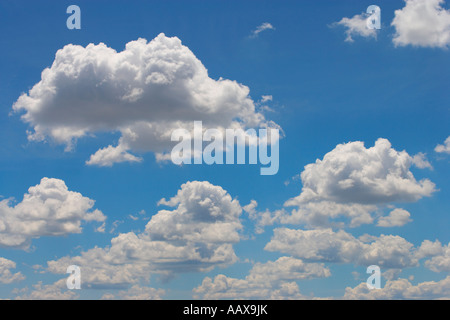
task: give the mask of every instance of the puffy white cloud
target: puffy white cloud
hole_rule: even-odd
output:
[[[383,217],[379,217],[377,225],[381,227],[397,227],[402,226],[411,221],[409,212],[403,209],[399,209],[397,208],[390,212],[391,213],[387,216]]]
[[[144,39],[128,42],[124,51],[118,52],[102,43],[85,47],[70,44],[57,51],[53,65],[42,72],[41,80],[28,92],[20,96],[12,108],[17,112],[24,112],[21,119],[34,128],[28,135],[31,140],[43,140],[49,137],[71,149],[77,139],[100,132],[121,132],[121,137],[117,146],[109,146],[98,151],[86,163],[92,165],[109,166],[116,162],[134,162],[142,160],[128,152],[156,152],[158,159],[175,145],[171,140],[171,134],[174,129],[182,128],[190,131],[194,120],[202,121],[205,128],[263,127],[275,124],[266,121],[263,115],[255,111],[255,104],[249,95],[249,88],[234,81],[223,79],[214,80],[208,76],[207,70],[194,54],[175,37],[171,38],[161,34],[149,42]]]
[[[395,11],[395,16],[391,25],[395,27],[396,31],[393,41],[396,46],[405,46],[409,45],[423,47],[436,47],[445,48],[450,45],[450,10],[443,9],[444,0],[405,0],[405,7]]]
[[[367,26],[367,18],[368,18],[367,14],[361,14],[353,16],[352,18],[343,17],[340,21],[333,24],[333,25],[337,25],[342,26],[346,28],[346,36],[345,42],[354,42],[354,39],[352,37],[356,36],[377,38],[377,34],[375,29],[369,29]]]
[[[397,300],[410,299],[414,300],[423,299],[427,300],[432,299],[449,299],[450,295],[450,276],[437,282],[433,281],[423,282],[413,286],[407,279],[402,279],[391,281],[387,281],[385,285],[381,289],[369,290],[366,283],[362,283],[354,288],[346,288],[344,298],[350,300]]]
[[[346,263],[352,263],[365,266],[376,265],[386,269],[396,269],[416,266],[418,263],[413,244],[398,236],[388,235],[382,235],[379,237],[363,237],[358,239],[346,232],[342,230],[335,232],[330,229],[302,230],[289,229],[285,228],[279,228],[274,230],[274,234],[270,242],[266,245],[265,250],[285,253],[306,261],[321,262]]]
[[[298,207],[289,212],[285,209],[272,212],[266,211],[259,214],[253,207],[251,217],[257,220],[257,226],[260,230],[264,225],[269,225],[276,222],[286,224],[303,224],[309,227],[336,227],[341,228],[345,226],[355,227],[365,224],[371,224],[386,206],[396,202],[415,201],[432,194],[435,190],[435,184],[428,179],[417,181],[410,169],[414,163],[419,167],[427,163],[420,155],[415,158],[410,156],[406,151],[398,151],[393,149],[389,141],[385,139],[378,139],[373,147],[366,148],[363,142],[358,141],[337,145],[335,149],[327,153],[322,160],[306,165],[300,176],[303,185],[301,194],[285,202],[284,207]],[[404,210],[399,209],[393,213],[397,219],[402,214],[403,222],[407,222]],[[393,217],[381,218],[381,225]],[[419,164],[419,158],[423,161]]]
[[[120,143],[116,148],[111,145],[107,147],[99,150],[94,154],[90,158],[86,163],[88,165],[96,165],[104,167],[112,167],[115,163],[128,162],[141,162],[143,159],[135,156],[124,150],[124,146]]]
[[[106,218],[98,209],[92,210],[95,202],[77,192],[69,191],[64,181],[57,179],[43,178],[39,184],[29,188],[28,193],[24,195],[23,200],[19,203],[13,206],[10,199],[0,201],[0,247],[25,248],[29,247],[32,239],[44,236],[60,236],[72,233],[80,233],[82,229],[81,223],[93,221],[103,222]]]
[[[219,275],[212,279],[207,277],[203,280],[202,284],[193,290],[194,298],[211,299],[301,299],[305,298],[300,293],[298,286],[295,281],[306,279],[328,277],[331,275],[330,271],[321,264],[315,263],[306,263],[301,260],[290,257],[282,257],[277,260],[264,263],[256,263],[244,279],[240,279],[230,278],[224,275]]]
[[[436,146],[435,151],[435,152],[440,153],[446,153],[450,154],[450,135],[445,141],[443,145],[440,144]]]
[[[161,289],[156,289],[148,287],[142,287],[138,285],[134,285],[127,290],[123,290],[118,292],[117,294],[113,294],[109,293],[102,296],[101,300],[162,300],[161,296],[165,295],[165,291]]]
[[[24,277],[21,272],[14,273],[10,271],[16,268],[16,263],[12,261],[2,257],[0,257],[0,283],[5,284],[7,284],[20,281],[25,279],[25,275]]]
[[[412,157],[412,161],[415,166],[420,169],[429,168],[429,169],[433,169],[432,165],[430,163],[427,159],[425,154],[421,152]]]
[[[87,288],[126,288],[131,284],[136,284],[140,279],[147,280],[153,272],[168,277],[181,272],[206,271],[218,266],[225,266],[238,261],[233,249],[233,244],[240,240],[239,231],[242,227],[239,217],[242,211],[238,201],[234,199],[223,189],[208,182],[201,182],[195,181],[183,184],[177,194],[168,200],[162,199],[159,204],[175,207],[173,210],[161,210],[153,216],[147,224],[144,232],[137,234],[131,232],[112,238],[110,246],[103,248],[96,247],[84,252],[80,256],[63,258],[48,262],[48,271],[55,273],[64,273],[67,266],[72,264],[80,266],[83,274],[83,286]]]
[[[430,240],[425,240],[420,247],[417,254],[418,257],[428,257],[432,259],[425,261],[425,266],[431,270],[435,272],[450,272],[450,244],[442,246],[438,240],[434,242],[428,241]]]
[[[313,200],[327,200],[342,203],[377,204],[387,203],[395,201],[416,201],[425,196],[430,196],[435,190],[435,185],[427,179],[416,181],[410,169],[412,162],[411,156],[405,151],[397,151],[391,147],[391,143],[385,139],[378,139],[373,147],[365,148],[364,143],[358,141],[339,145],[333,150],[325,155],[323,160],[318,160],[314,163],[307,165],[301,175],[303,186],[302,193],[297,197],[288,201],[286,205],[296,205]]]
[[[430,257],[439,255],[443,253],[443,248],[441,243],[438,239],[434,242],[433,242],[429,240],[424,240],[421,245],[418,249],[415,256],[421,259],[425,257]]]

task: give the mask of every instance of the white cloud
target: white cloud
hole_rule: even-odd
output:
[[[439,241],[432,242],[428,241],[424,241],[421,246],[419,252],[419,256],[431,257],[431,259],[425,261],[425,266],[431,270],[435,272],[450,272],[450,244],[442,246]]]
[[[96,165],[106,167],[112,167],[115,163],[128,162],[141,162],[143,159],[135,156],[127,152],[122,144],[119,144],[116,148],[111,145],[107,147],[99,150],[94,154],[90,158],[86,163],[88,165]]]
[[[443,253],[443,248],[441,243],[438,239],[434,242],[433,242],[429,240],[424,240],[421,245],[418,249],[415,256],[421,259],[425,257],[430,257],[439,255]]]
[[[274,26],[270,23],[267,22],[263,23],[255,29],[252,33],[251,37],[257,37],[259,34],[260,33],[266,30],[275,30]]]
[[[138,285],[133,285],[130,289],[126,290],[119,291],[117,294],[113,294],[109,293],[103,295],[101,299],[104,300],[161,300],[161,298],[165,293],[165,291],[161,289],[156,289],[148,287],[142,287]]]
[[[330,229],[304,230],[298,230],[283,228],[274,229],[274,234],[270,242],[266,245],[265,250],[272,251],[281,252],[306,261],[317,262],[352,263],[365,266],[376,265],[386,269],[396,269],[417,266],[418,262],[413,245],[404,239],[398,236],[388,235],[382,235],[379,237],[365,237],[358,239],[346,232],[342,230],[335,232]]]
[[[158,159],[164,158],[162,154],[169,151],[175,145],[171,140],[171,134],[174,129],[180,128],[191,130],[195,120],[202,121],[205,128],[252,128],[276,125],[271,122],[266,121],[263,115],[255,111],[255,104],[249,95],[249,88],[234,81],[224,79],[214,80],[208,76],[208,71],[192,52],[175,37],[170,38],[161,34],[148,43],[145,39],[128,42],[123,52],[118,52],[102,43],[85,47],[70,44],[58,51],[51,67],[44,70],[40,81],[27,93],[20,96],[12,108],[17,112],[24,112],[22,119],[32,127],[33,131],[29,133],[29,139],[40,141],[48,138],[65,145],[67,150],[73,148],[77,139],[100,132],[120,132],[121,137],[117,146],[109,146],[99,150],[86,162],[90,165],[109,166],[117,162],[137,162],[143,160],[129,152],[155,152]]]
[[[232,245],[240,240],[239,231],[242,227],[239,217],[242,211],[238,201],[234,199],[224,190],[207,182],[199,182],[195,181],[183,184],[177,194],[168,200],[162,199],[159,204],[174,207],[174,210],[161,210],[153,216],[146,226],[145,231],[139,234],[131,232],[119,235],[111,240],[111,245],[104,248],[97,247],[81,253],[78,257],[66,257],[53,261],[48,261],[48,271],[55,273],[64,273],[67,266],[73,264],[78,265],[82,269],[84,286],[88,288],[126,288],[130,284],[135,284],[141,279],[148,280],[151,274],[157,273],[167,277],[183,272],[207,271],[219,266],[229,265],[237,261]]]
[[[16,263],[12,261],[2,257],[0,257],[0,283],[4,284],[8,284],[24,280],[26,278],[19,272],[15,273],[11,272],[11,270],[16,268]]]
[[[284,207],[298,207],[290,212],[285,209],[272,212],[257,213],[254,207],[252,217],[256,219],[258,228],[275,223],[292,224],[303,224],[309,227],[336,227],[341,228],[347,225],[354,227],[375,222],[374,216],[393,203],[407,201],[412,202],[431,195],[435,190],[435,184],[427,179],[417,181],[410,169],[414,163],[420,167],[427,167],[426,159],[419,154],[416,158],[412,157],[405,151],[394,150],[387,139],[378,139],[373,147],[366,148],[363,142],[358,141],[337,145],[335,149],[327,153],[322,160],[306,165],[300,176],[303,185],[301,194],[285,202]],[[397,217],[400,211],[396,211]]]
[[[282,257],[277,260],[264,263],[256,263],[244,279],[240,279],[230,278],[224,275],[219,275],[212,279],[206,276],[201,285],[193,290],[195,299],[269,299],[273,300],[278,299],[303,299],[304,297],[300,293],[298,286],[294,281],[307,279],[328,277],[331,275],[330,271],[321,264],[315,263],[306,263],[301,260],[290,257]]]
[[[412,161],[415,166],[420,169],[424,169],[426,168],[433,169],[432,165],[429,162],[426,157],[426,154],[425,154],[421,152],[412,157]]]
[[[425,266],[434,272],[450,272],[450,243],[446,245],[442,245],[439,239],[433,242],[429,240],[424,240],[421,245],[417,249],[416,253],[416,257],[419,259],[427,258],[424,264]]]
[[[81,233],[82,229],[81,224],[85,222],[95,221],[104,222],[106,218],[101,211],[96,209],[91,211],[95,202],[77,192],[69,191],[63,180],[56,179],[43,178],[39,185],[29,188],[28,193],[24,195],[23,200],[16,205],[12,205],[12,200],[10,199],[0,201],[0,247],[23,248],[29,247],[32,239],[44,236],[60,236],[72,233]]]
[[[345,42],[354,42],[354,39],[352,37],[356,36],[377,38],[377,34],[375,29],[369,29],[366,22],[368,17],[365,13],[353,16],[352,18],[343,17],[339,22],[334,23],[334,25],[338,25],[342,26],[346,28],[346,36]]]
[[[390,212],[391,213],[387,216],[383,217],[379,217],[377,225],[381,227],[397,227],[405,225],[407,223],[412,221],[410,218],[410,213],[407,211],[403,209],[399,209],[397,208]]]
[[[413,160],[406,151],[399,152],[392,148],[390,142],[385,139],[378,139],[373,147],[366,149],[363,142],[352,142],[338,145],[334,150],[326,154],[322,160],[318,160],[314,163],[307,165],[301,175],[303,186],[302,193],[297,197],[287,201],[287,205],[295,205],[314,200],[327,200],[342,203],[380,204],[398,201],[416,201],[426,196],[430,196],[435,190],[435,185],[427,179],[416,181],[410,169]]]
[[[443,0],[405,0],[405,7],[395,11],[395,16],[392,23],[396,30],[393,41],[396,46],[405,46],[409,45],[423,47],[432,47],[447,48],[450,44],[450,10],[445,10],[442,5],[446,2]]]
[[[271,95],[263,95],[261,99],[261,103],[264,103],[269,101],[273,101],[273,96]]]
[[[436,146],[435,151],[435,152],[440,153],[446,153],[450,154],[450,135],[445,141],[443,145],[440,144]]]
[[[41,280],[37,284],[33,285],[33,289],[31,291],[27,288],[26,288],[20,292],[23,293],[15,298],[17,300],[73,300],[79,298],[78,294],[72,290],[68,290],[66,286],[66,279],[61,279],[52,284],[44,285]]]
[[[387,281],[385,285],[381,289],[369,290],[366,283],[362,283],[354,288],[347,287],[345,291],[344,299],[353,300],[401,300],[406,299],[411,300],[426,299],[424,300],[435,299],[449,299],[450,295],[450,275],[446,278],[437,282],[433,281],[424,282],[417,285],[412,285],[407,279],[402,279],[391,281]]]

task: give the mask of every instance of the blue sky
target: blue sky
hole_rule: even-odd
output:
[[[446,1],[328,1],[90,1],[3,1],[0,5],[0,136],[0,219],[10,227],[0,231],[0,256],[5,259],[0,267],[0,298],[112,298],[142,297],[170,299],[211,298],[308,298],[312,297],[439,298],[423,289],[422,283],[432,281],[448,299],[450,292],[449,180],[450,143],[449,138],[450,4]],[[13,112],[14,103],[41,81],[41,71],[52,66],[57,51],[69,44],[85,46],[102,43],[118,52],[139,38],[180,49],[180,61],[200,61],[216,85],[220,77],[248,87],[253,112],[280,126],[285,135],[280,142],[280,168],[275,176],[260,176],[258,165],[208,165],[177,166],[156,160],[151,135],[143,137],[143,149],[129,143],[126,152],[142,159],[105,166],[85,164],[93,154],[108,146],[119,146],[123,127],[101,126],[102,120],[120,122],[123,117],[107,109],[94,120],[77,113],[82,104],[75,94],[66,105],[42,98],[36,108],[27,100],[19,111]],[[206,236],[208,225],[200,231],[203,241],[191,242],[193,224],[186,222],[191,217],[189,192],[199,192],[194,199],[214,198],[210,193],[225,196],[215,204],[232,226],[229,240],[217,243]],[[75,230],[51,220],[64,212],[57,208],[53,217],[35,217],[48,211],[49,202],[20,205],[26,192],[39,198],[47,189],[55,189],[83,204],[69,203]],[[153,246],[160,245],[170,252],[168,235],[182,239],[174,245],[187,254],[218,247],[235,256],[218,263],[190,258],[177,257],[167,263]],[[68,151],[66,139],[48,130],[72,121],[95,121]],[[381,7],[381,28],[366,35],[357,23],[371,3]],[[368,262],[381,266],[384,290],[364,292]],[[70,291],[65,288],[65,266],[79,263],[82,273],[83,290]],[[113,243],[119,243],[125,233],[128,246],[133,235],[141,239],[136,246],[143,256],[135,257],[126,245],[111,264]],[[81,30],[66,29],[67,7],[74,3],[81,8]],[[151,217],[169,215],[181,216],[181,234],[172,234],[171,226]],[[405,210],[396,226],[379,226],[380,216],[393,218],[394,209]],[[365,223],[353,225],[346,220],[355,206],[372,206],[361,208]],[[298,243],[283,243],[283,235],[276,239],[276,231],[298,233]],[[325,230],[330,235],[331,247],[320,247],[314,237]],[[89,78],[74,83],[79,96],[97,89],[88,87]],[[336,206],[345,206],[337,218],[342,224],[327,224]],[[52,84],[63,99],[68,86],[63,79]],[[88,254],[96,247],[102,250],[95,265],[89,265]],[[32,141],[26,133],[39,130],[43,129],[43,141]],[[181,190],[173,206],[158,205],[159,200],[173,198]],[[6,240],[24,236],[28,241],[14,247]],[[262,95],[273,97],[266,104],[272,111],[260,110]],[[225,115],[237,118],[242,105],[236,105]],[[246,207],[254,199],[258,204],[252,215]],[[25,228],[37,222],[42,223],[35,233]],[[251,36],[264,23],[273,27]],[[228,194],[240,213],[237,218],[229,202]],[[360,188],[340,188],[350,180]],[[286,201],[301,196],[294,206],[286,206]],[[307,190],[316,190],[316,197],[306,199]],[[93,219],[86,215],[96,209],[102,212]],[[28,123],[20,117],[28,111],[32,120]],[[98,274],[99,278],[84,276],[83,270]],[[220,289],[220,281],[229,282],[229,290]],[[273,218],[271,223],[262,222],[263,213]],[[184,49],[170,41],[174,37],[180,39]],[[158,105],[149,116],[158,120]],[[346,167],[340,176],[331,168]],[[346,244],[360,251],[345,252]],[[428,14],[417,14],[427,5]],[[27,189],[38,185],[36,194]],[[411,295],[415,287],[422,295]],[[118,281],[107,278],[116,273]],[[67,51],[67,59],[77,59]],[[369,198],[358,198],[359,191]],[[313,220],[323,215],[326,221]],[[243,280],[245,291],[236,279]],[[392,260],[401,255],[401,263]],[[146,234],[146,224],[153,223]]]

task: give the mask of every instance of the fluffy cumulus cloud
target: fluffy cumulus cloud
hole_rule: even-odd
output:
[[[234,81],[223,79],[215,80],[209,77],[207,70],[188,47],[184,46],[178,38],[161,34],[149,42],[144,39],[128,42],[124,51],[118,52],[102,43],[97,45],[91,44],[85,47],[70,44],[57,51],[53,64],[42,72],[41,80],[27,93],[22,94],[13,106],[14,111],[23,113],[22,119],[34,129],[29,132],[29,139],[40,141],[48,138],[65,145],[67,149],[72,149],[77,139],[100,132],[120,132],[121,136],[117,145],[106,146],[93,155],[86,163],[91,165],[110,166],[117,162],[135,162],[143,160],[130,152],[154,152],[162,159],[161,155],[169,151],[174,144],[171,140],[172,130],[180,128],[193,131],[193,121],[203,121],[204,128],[238,128],[276,126],[274,123],[266,121],[263,115],[255,110],[255,104],[249,95],[249,88]]]
[[[381,227],[397,227],[402,226],[411,221],[409,212],[403,209],[399,209],[397,208],[390,212],[391,213],[387,216],[383,217],[379,217],[377,225]]]
[[[146,227],[144,232],[137,234],[131,232],[119,235],[111,240],[111,245],[105,248],[95,248],[82,252],[80,256],[63,258],[48,262],[48,271],[55,273],[64,273],[68,265],[77,264],[83,271],[83,283],[86,288],[98,288],[102,287],[117,288],[126,288],[131,284],[135,284],[140,280],[149,280],[150,273],[158,273],[165,277],[169,277],[181,272],[206,271],[218,266],[225,266],[236,262],[237,258],[232,245],[240,240],[239,232],[242,227],[240,220],[242,209],[238,201],[234,199],[223,189],[208,182],[199,182],[195,181],[184,184],[175,196],[168,200],[162,199],[159,204],[174,207],[173,210],[161,210],[151,218]]]
[[[256,263],[252,268],[247,276],[243,279],[230,278],[224,275],[219,275],[212,279],[208,276],[203,280],[202,284],[193,290],[194,298],[209,299],[269,299],[273,300],[278,299],[302,299],[305,297],[301,294],[296,281],[299,280],[328,277],[331,275],[330,271],[321,264],[317,263],[306,263],[301,260],[290,257],[282,257],[277,260],[264,263]]]
[[[64,181],[57,179],[43,178],[39,184],[29,188],[28,193],[25,194],[22,201],[13,206],[11,198],[0,201],[0,247],[13,248],[28,248],[32,239],[44,236],[60,236],[75,233],[80,233],[82,230],[82,223],[93,221],[104,222],[106,218],[98,209],[92,210],[95,202],[77,192],[70,191]]]
[[[431,270],[435,272],[443,272],[450,273],[450,244],[446,245],[442,245],[439,240],[432,242],[426,239],[421,245],[416,255],[420,258],[425,258],[423,257],[430,258],[425,261],[425,266]]]
[[[265,250],[272,251],[278,251],[306,261],[315,262],[350,263],[364,266],[377,265],[385,269],[398,269],[417,266],[419,259],[415,256],[416,251],[413,245],[401,237],[392,235],[382,235],[379,237],[366,237],[356,238],[352,235],[342,230],[335,232],[330,229],[301,230],[282,228],[274,229],[274,234],[270,242],[266,245]]]
[[[353,227],[374,223],[376,216],[382,215],[385,208],[396,202],[412,202],[431,195],[435,190],[435,184],[428,179],[416,180],[410,169],[413,165],[420,168],[429,167],[422,156],[412,157],[405,151],[396,151],[387,139],[378,139],[373,147],[366,148],[363,142],[358,141],[341,144],[314,163],[306,165],[300,176],[303,185],[301,194],[285,202],[284,207],[297,207],[291,211],[284,209],[272,212],[257,213],[254,205],[251,209],[251,215],[257,222],[258,227],[275,223],[292,224],[303,224],[309,227],[334,227],[341,228],[347,225]],[[386,226],[388,223],[398,225],[411,221],[403,209],[393,210],[388,216],[380,219],[378,226]],[[418,166],[418,158],[422,160]]]
[[[25,278],[21,273],[21,272],[14,273],[10,270],[12,270],[16,268],[16,263],[12,261],[2,257],[0,257],[0,283],[5,284],[7,284],[20,281],[25,279]]]
[[[360,14],[354,16],[351,18],[343,17],[340,21],[333,24],[335,26],[341,26],[346,28],[346,36],[345,42],[354,42],[353,37],[357,36],[369,38],[368,37],[376,38],[377,36],[376,29],[369,29],[367,26],[367,22],[368,14]]]
[[[430,196],[435,190],[435,185],[427,179],[417,181],[410,170],[413,160],[411,156],[405,151],[398,151],[392,148],[391,143],[385,139],[378,139],[373,147],[366,148],[363,142],[352,142],[338,145],[335,149],[324,156],[323,160],[318,160],[314,163],[307,165],[301,175],[303,186],[302,193],[297,197],[288,201],[287,205],[294,205],[314,200],[328,200],[341,203],[377,204],[398,201],[416,201],[425,196]]]
[[[411,284],[407,279],[400,279],[391,281],[387,281],[385,285],[381,289],[373,290],[369,290],[365,282],[354,288],[346,288],[345,292],[344,299],[355,300],[398,300],[409,299],[416,300],[423,299],[427,300],[434,299],[449,299],[450,295],[450,275],[444,279],[436,282],[432,281],[423,282],[416,285]]]
[[[445,140],[444,144],[438,144],[435,149],[435,152],[440,153],[445,153],[450,154],[450,136]]]
[[[392,26],[394,26],[396,31],[394,36],[393,41],[396,46],[405,46],[409,45],[423,47],[432,47],[447,48],[450,44],[450,10],[446,10],[443,6],[446,2],[443,0],[405,0],[405,7],[395,11],[395,16],[392,22]]]

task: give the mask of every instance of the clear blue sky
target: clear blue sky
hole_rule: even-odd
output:
[[[37,282],[50,286],[67,275],[49,271],[47,261],[76,256],[95,247],[107,248],[120,233],[141,233],[152,216],[166,207],[157,205],[161,198],[171,199],[187,181],[207,181],[224,189],[243,206],[256,199],[258,212],[294,209],[283,205],[286,201],[300,195],[304,186],[298,176],[306,165],[314,163],[343,143],[362,141],[368,149],[380,138],[388,139],[395,151],[405,151],[412,157],[423,152],[431,168],[408,167],[417,182],[426,178],[435,184],[435,191],[411,201],[403,201],[401,197],[377,205],[375,214],[387,215],[394,207],[408,210],[411,221],[401,226],[377,227],[377,220],[355,227],[332,228],[335,233],[341,229],[357,238],[366,233],[378,238],[382,234],[402,237],[418,250],[423,240],[438,241],[445,247],[450,241],[450,204],[449,153],[434,151],[449,136],[450,68],[450,46],[414,45],[396,46],[393,42],[395,27],[391,25],[395,11],[406,6],[403,0],[383,0],[376,3],[382,10],[382,29],[376,31],[376,38],[353,35],[354,42],[346,42],[346,27],[335,23],[362,13],[374,1],[264,1],[16,1],[3,0],[0,5],[0,169],[0,200],[13,198],[10,207],[22,201],[29,188],[38,185],[44,177],[63,180],[69,189],[95,201],[94,208],[106,215],[105,232],[95,232],[98,222],[82,223],[82,232],[32,237],[29,248],[0,247],[0,257],[16,262],[13,274],[20,272],[24,279],[10,283],[0,280],[0,298],[13,298],[32,293]],[[68,44],[86,45],[102,43],[120,53],[130,41],[145,37],[149,42],[161,33],[180,39],[201,62],[212,79],[229,79],[249,87],[251,99],[256,103],[264,94],[273,96],[268,106],[274,111],[265,113],[265,117],[281,126],[285,136],[280,142],[280,170],[276,176],[259,176],[259,166],[177,166],[156,161],[153,152],[137,152],[144,160],[138,163],[119,163],[109,167],[87,166],[85,161],[100,148],[118,143],[120,133],[113,130],[97,132],[79,139],[71,152],[48,137],[45,142],[28,141],[26,133],[33,127],[21,120],[21,113],[12,113],[12,107],[22,93],[26,93],[41,80],[41,72],[52,65],[56,52]],[[165,290],[161,298],[192,298],[192,290],[200,286],[204,278],[223,274],[230,278],[245,279],[255,263],[266,263],[284,256],[293,256],[308,263],[323,263],[332,275],[303,280],[294,278],[303,296],[343,297],[346,287],[354,288],[366,279],[366,265],[352,261],[311,260],[288,251],[263,249],[274,237],[274,229],[321,230],[301,223],[285,224],[278,222],[264,227],[264,233],[255,233],[255,222],[244,211],[240,217],[243,227],[239,241],[232,246],[239,260],[225,267],[217,266],[205,271],[177,271],[167,279],[156,270],[148,283],[141,274],[132,275],[133,280],[118,289],[106,285],[100,289],[83,289],[77,292],[79,297],[97,299],[108,293],[115,294],[136,285]],[[428,281],[441,281],[447,277],[448,269],[431,270],[422,258],[417,265],[404,267],[394,279],[407,279],[413,286]],[[66,7],[75,3],[81,8],[82,30],[68,30]],[[274,27],[252,37],[252,32],[267,21]],[[12,213],[0,207],[0,220]],[[442,8],[449,9],[450,3],[446,0]],[[29,288],[18,293],[15,289]]]

